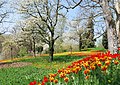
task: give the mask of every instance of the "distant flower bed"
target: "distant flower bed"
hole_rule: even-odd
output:
[[[92,55],[88,57],[84,58],[81,60],[74,62],[69,66],[65,68],[59,69],[58,72],[54,73],[55,74],[50,74],[46,76],[45,75],[43,79],[40,83],[40,81],[36,81],[30,82],[30,84],[28,85],[87,85],[85,84],[90,85],[119,85],[120,83],[119,78],[120,80],[120,70],[119,72],[120,68],[119,62],[120,60],[120,55],[118,54],[112,54],[108,51],[107,53],[99,53],[95,55]]]
[[[76,52],[70,53],[67,55],[79,56],[88,56],[95,55],[99,53],[103,53],[104,52],[96,51],[86,51],[84,52]]]

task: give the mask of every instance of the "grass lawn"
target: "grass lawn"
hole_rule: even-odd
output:
[[[28,62],[32,63],[32,65],[16,68],[10,67],[12,68],[4,68],[0,69],[0,85],[28,85],[29,83],[30,82],[35,80],[40,81],[41,81],[42,78],[43,80],[44,75],[48,75],[50,73],[56,73],[59,68],[62,68],[67,66],[73,62],[82,58],[83,57],[73,56],[69,56],[65,55],[67,56],[63,55],[65,56],[56,56],[54,57],[54,61],[52,63],[48,62],[49,57],[41,57],[26,59],[21,60],[17,61],[13,61],[16,62]]]

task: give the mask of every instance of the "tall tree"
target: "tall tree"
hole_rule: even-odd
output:
[[[94,24],[93,19],[94,17],[92,13],[91,13],[90,17],[88,19],[87,28],[86,26],[87,32],[87,33],[86,37],[88,42],[87,46],[88,48],[95,47],[94,33]]]
[[[83,19],[79,20],[81,19],[78,20],[78,17],[76,20],[71,22],[70,25],[71,28],[72,26],[71,32],[72,30],[72,33],[69,37],[69,38],[78,42],[79,51],[81,51],[83,43],[84,39],[83,41],[83,38],[82,38],[85,32],[85,30],[81,24],[82,20]],[[80,18],[80,17],[79,16],[79,18]]]
[[[67,7],[63,6],[68,9],[71,8],[75,8],[77,6],[84,7],[88,8],[88,9],[92,7],[93,8],[95,9],[100,8],[102,11],[103,15],[107,30],[107,34],[108,40],[109,41],[108,44],[108,49],[109,49],[111,53],[117,53],[118,52],[117,48],[118,50],[118,42],[117,35],[118,37],[116,29],[116,25],[115,20],[116,22],[114,15],[117,15],[117,12],[119,16],[119,12],[118,9],[115,8],[115,5],[113,3],[114,1],[118,2],[117,4],[116,2],[116,6],[118,8],[119,8],[119,5],[117,5],[119,3],[119,1],[120,0],[113,0],[115,1],[112,0],[86,0],[87,4],[86,5],[82,4],[81,5],[82,1],[84,4],[84,1],[83,0],[79,0],[80,3],[77,3],[75,0],[71,0],[74,2],[75,6],[72,7],[72,6]],[[119,21],[119,18],[118,19]]]
[[[41,30],[39,31],[41,35],[42,36],[42,40],[45,40],[43,41],[49,45],[49,47],[50,61],[53,61],[54,45],[55,41],[59,38],[59,36],[55,36],[55,29],[58,27],[56,27],[59,21],[57,20],[60,18],[64,17],[64,16],[61,10],[63,9],[61,5],[61,4],[60,0],[52,1],[54,0],[30,0],[32,1],[27,0],[23,0],[22,3],[21,5],[20,3],[20,10],[24,15],[25,13],[26,17],[32,17],[38,22],[34,22],[38,27]],[[44,33],[46,33],[46,35],[42,35]],[[39,23],[41,22],[44,24]]]
[[[18,32],[19,36],[17,36],[16,41],[17,43],[18,41],[18,44],[27,48],[27,52],[29,52],[33,53],[33,56],[36,56],[36,46],[39,42],[41,45],[40,41],[41,43],[41,37],[39,31],[40,31],[34,22],[34,19],[32,18],[28,18],[26,21],[25,19],[23,23],[21,20],[21,24],[20,22],[15,29],[19,29],[17,28],[21,29],[19,31],[21,32]]]
[[[118,45],[117,38],[117,34],[115,24],[116,26],[115,21],[113,17],[112,11],[110,9],[109,1],[107,0],[103,0],[99,2],[99,3],[103,11],[106,24],[107,30],[107,35],[109,43],[108,41],[108,47],[112,54],[113,53],[117,53]],[[96,1],[97,2],[98,4],[98,1]]]

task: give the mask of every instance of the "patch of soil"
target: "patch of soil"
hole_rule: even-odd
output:
[[[0,69],[3,68],[18,67],[21,67],[31,65],[33,63],[23,62],[16,62],[12,63],[6,63],[0,64]]]

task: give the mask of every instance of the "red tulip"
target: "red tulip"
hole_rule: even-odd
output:
[[[36,85],[38,83],[35,81],[32,82],[31,81],[29,85]]]
[[[45,75],[44,78],[44,82],[48,82],[48,79]]]

